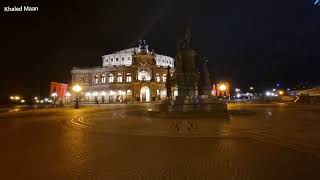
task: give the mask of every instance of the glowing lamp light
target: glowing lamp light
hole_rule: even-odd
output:
[[[94,91],[93,96],[97,97],[95,96],[98,96],[98,92],[95,92]]]
[[[73,91],[77,93],[78,93],[82,91],[82,87],[79,85],[74,85],[72,88]]]
[[[9,97],[11,98],[9,99],[14,100],[14,97],[12,96]]]
[[[50,95],[53,97],[57,97],[57,93],[55,92]]]
[[[250,90],[254,90],[254,87],[250,87]]]
[[[68,91],[66,94],[66,97],[70,97],[71,95],[70,91],[69,93]]]
[[[281,90],[280,92],[279,90],[279,95],[283,95],[284,93],[285,92]]]
[[[47,102],[50,100],[47,98],[45,98],[44,101]]]
[[[102,91],[101,94],[102,96],[106,96],[106,92],[104,91]]]
[[[23,99],[19,102],[24,103],[25,103],[25,100]]]
[[[220,92],[221,91],[225,91],[227,88],[228,87],[224,84],[221,84],[219,87]]]
[[[271,96],[271,92],[268,91],[264,94],[267,96]]]
[[[238,88],[235,89],[236,92],[240,92],[241,90]]]
[[[18,96],[15,96],[14,98],[15,100],[19,100],[22,99]]]
[[[90,91],[89,93],[88,91],[85,95],[86,97],[90,97],[91,95]]]
[[[236,96],[238,98],[242,97],[240,96],[242,95],[238,93]]]

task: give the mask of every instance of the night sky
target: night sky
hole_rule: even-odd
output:
[[[315,6],[313,0],[269,0],[265,1],[249,0],[200,0],[196,1],[188,0],[114,0],[102,0],[98,2],[72,0],[60,1],[34,1],[0,2],[1,8],[1,40],[0,101],[4,102],[10,94],[15,93],[27,96],[39,95],[48,96],[50,80],[67,83],[70,81],[70,71],[72,67],[89,67],[102,65],[101,56],[119,50],[136,46],[139,39],[146,39],[149,44],[157,53],[164,54],[174,57],[176,52],[176,33],[181,20],[187,16],[190,21],[193,38],[192,42],[195,50],[201,55],[206,56],[209,60],[209,68],[215,80],[231,80],[233,87],[242,87],[253,86],[262,87],[279,81],[282,86],[288,87],[299,82],[308,81],[315,85],[320,84],[320,6]],[[39,12],[4,12],[2,7],[9,6],[22,6],[20,5],[39,6]]]

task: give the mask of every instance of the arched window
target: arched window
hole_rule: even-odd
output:
[[[160,82],[160,76],[157,72],[156,74],[156,78],[155,76],[156,82]]]
[[[117,82],[122,82],[122,75],[123,74],[119,73],[117,75]]]
[[[101,76],[101,83],[106,83],[106,75],[104,74],[102,75]]]
[[[166,82],[167,77],[166,74],[163,74],[163,78],[162,76],[163,82]]]
[[[132,80],[131,75],[132,74],[128,73],[126,75],[126,82],[131,82]]]
[[[113,74],[109,74],[108,79],[109,83],[113,83],[114,81],[114,75]]]
[[[98,84],[99,80],[99,76],[97,75],[96,74],[94,80],[95,78],[95,84]]]

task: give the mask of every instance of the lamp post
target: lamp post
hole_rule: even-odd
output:
[[[72,93],[68,92],[66,94],[66,100],[67,102],[65,103],[69,104],[70,100],[71,94]]]
[[[225,92],[227,88],[228,87],[224,84],[220,84],[218,88],[220,92],[219,94],[222,94],[222,96],[225,96]]]
[[[79,109],[79,92],[83,91],[82,90],[82,87],[79,85],[74,85],[72,88],[72,89],[76,94],[76,96],[75,109]]]
[[[50,95],[53,97],[54,101],[54,105],[56,105],[57,94],[58,93],[54,92]]]
[[[92,93],[88,92],[84,95],[87,97],[88,105],[90,102],[90,98],[91,94]]]

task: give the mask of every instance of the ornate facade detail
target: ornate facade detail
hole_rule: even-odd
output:
[[[175,70],[174,67],[174,59],[167,56],[157,54],[148,50],[148,46],[145,41],[141,41],[138,48],[133,48],[120,51],[108,55],[102,56],[103,63],[103,67],[85,68],[74,68],[71,70],[72,80],[72,84],[79,84],[83,87],[83,91],[79,98],[84,102],[113,103],[138,102],[147,102],[165,100],[167,95],[166,82],[168,76],[167,67],[170,67],[170,73],[173,74]]]

